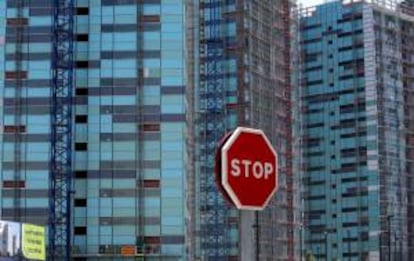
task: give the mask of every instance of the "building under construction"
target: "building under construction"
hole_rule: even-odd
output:
[[[194,251],[195,260],[293,260],[298,252],[298,225],[295,221],[299,215],[299,201],[298,179],[292,171],[292,150],[291,71],[292,67],[291,52],[291,39],[296,35],[290,31],[292,23],[292,2],[281,0],[270,0],[266,1],[201,1],[192,7],[194,22],[190,42],[195,44],[191,63],[194,67],[191,97],[187,99],[194,109],[190,129],[194,129],[193,152],[195,176],[193,188],[194,197],[191,208]],[[258,213],[237,211],[228,205],[218,193],[214,180],[214,154],[219,138],[237,126],[249,126],[263,129],[272,142],[278,152],[280,166],[279,191],[265,211]],[[199,38],[198,42],[192,41]]]
[[[292,169],[292,121],[291,90],[292,48],[291,3],[286,0],[247,1],[201,0],[188,1],[126,0],[5,0],[0,2],[0,84],[1,104],[0,219],[48,225],[48,260],[256,260],[294,260],[298,253],[299,181]],[[218,192],[214,180],[214,154],[220,137],[237,126],[249,126],[263,129],[279,153],[279,190],[268,208],[260,213],[238,211],[227,203]]]
[[[414,72],[413,68],[414,48],[413,44],[414,10],[412,2],[387,1],[334,1],[315,7],[303,9],[300,14],[302,65],[301,107],[302,115],[303,161],[305,216],[305,252],[312,254],[319,260],[414,260],[413,199],[414,192],[413,155],[413,82]]]

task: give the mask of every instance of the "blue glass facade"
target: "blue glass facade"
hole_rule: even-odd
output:
[[[79,158],[87,158],[88,180],[78,181],[80,188],[85,188],[85,197],[88,201],[85,217],[76,215],[75,225],[87,226],[87,236],[80,236],[76,242],[88,241],[85,245],[91,253],[101,252],[99,247],[123,245],[145,244],[146,252],[163,255],[184,256],[184,205],[185,157],[184,74],[185,70],[184,51],[184,7],[182,1],[171,1],[167,3],[127,4],[123,1],[116,5],[114,1],[99,1],[95,4],[85,2],[91,13],[84,19],[77,17],[77,32],[84,30],[89,33],[90,40],[84,53],[89,63],[95,59],[100,60],[100,68],[77,71],[77,77],[82,76],[89,91],[87,108],[77,107],[81,113],[83,108],[88,110],[88,124],[80,131],[85,131],[81,137],[88,137],[88,148],[87,155],[78,154]],[[88,174],[95,171],[100,175],[94,179]],[[77,47],[78,54],[82,56],[82,42]],[[82,161],[76,161],[82,167]],[[117,176],[117,170],[122,177]],[[78,211],[84,211],[83,207]]]
[[[247,1],[117,0],[77,0],[74,8],[73,151],[72,251],[74,260],[140,260],[145,253],[145,260],[252,260],[255,255],[262,260],[292,260],[298,252],[294,245],[296,235],[294,219],[297,215],[293,207],[299,199],[291,169],[291,142],[290,113],[290,46],[288,41],[290,5],[287,1],[252,2]],[[0,219],[48,225],[51,120],[53,0],[22,1],[6,0],[0,2],[0,116],[2,128],[0,162]],[[267,210],[255,216],[251,213],[241,213],[224,201],[217,191],[213,173],[213,155],[219,138],[238,125],[260,127],[266,132],[279,152],[279,192]],[[139,254],[135,257],[122,257],[123,246],[136,246]]]
[[[404,129],[409,127],[404,122],[405,107],[403,93],[411,87],[405,79],[410,77],[411,72],[403,69],[405,63],[402,59],[401,49],[405,38],[401,25],[407,22],[396,13],[388,1],[385,5],[359,2],[349,3],[338,1],[303,10],[301,14],[301,35],[303,59],[302,110],[303,121],[302,125],[305,201],[305,251],[323,260],[343,259],[350,260],[379,260],[380,256],[409,260],[409,243],[406,239],[412,237],[407,220],[408,215],[407,189],[411,186],[408,182],[412,174],[406,170],[406,163],[410,161],[406,154],[406,139]]]
[[[131,1],[77,1],[75,12],[75,88],[73,154],[74,183],[73,248],[75,257],[95,256],[100,254],[114,261],[120,254],[121,246],[136,245],[155,260],[160,256],[182,260],[185,256],[185,182],[186,172],[185,63],[185,14],[184,1],[145,1],[141,4]],[[1,175],[3,186],[1,198],[2,219],[22,220],[38,224],[47,224],[48,210],[48,174],[50,119],[51,49],[52,1],[38,1],[22,6],[22,17],[17,17],[17,1],[1,1],[1,60],[2,76],[1,83],[3,107],[2,113],[3,133]],[[19,47],[23,52],[21,88],[18,88],[16,53]],[[23,43],[17,43],[16,33],[18,25],[23,27]],[[21,148],[18,152],[21,163],[15,162],[17,137]],[[16,185],[22,187],[20,194],[16,195]],[[16,183],[16,172],[20,177]],[[20,127],[15,122],[21,122]]]

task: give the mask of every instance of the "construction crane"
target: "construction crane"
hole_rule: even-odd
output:
[[[52,63],[51,108],[51,156],[49,180],[49,237],[48,260],[71,261],[71,204],[72,182],[72,101],[73,79],[73,14],[74,4],[73,0],[54,0],[52,56]]]
[[[201,172],[200,176],[201,218],[201,238],[202,260],[227,260],[229,253],[229,246],[227,237],[228,225],[228,210],[220,195],[217,190],[214,178],[214,155],[218,142],[226,131],[225,120],[226,119],[224,77],[225,73],[223,69],[224,49],[224,38],[222,34],[222,10],[224,2],[220,0],[209,0],[200,2],[200,75],[200,128],[201,132],[200,143]]]

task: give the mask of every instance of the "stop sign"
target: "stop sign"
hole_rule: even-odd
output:
[[[277,154],[262,130],[248,128],[242,127],[238,127],[224,142],[221,148],[221,158],[219,161],[221,165],[221,176],[221,185],[226,195],[238,209],[249,210],[260,210],[264,209],[277,189],[278,180],[277,173]]]

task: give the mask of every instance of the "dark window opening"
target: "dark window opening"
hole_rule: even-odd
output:
[[[306,170],[310,172],[313,171],[321,171],[325,170],[325,166],[316,166],[312,167],[308,167]]]
[[[145,236],[143,239],[144,243],[149,244],[160,244],[161,242],[161,238],[157,236]]]
[[[25,181],[21,181],[20,179],[20,181],[10,180],[6,180],[4,181],[3,182],[3,188],[25,188]]]
[[[5,74],[5,78],[8,79],[26,79],[27,77],[27,72],[25,71],[6,71]]]
[[[74,230],[74,234],[77,235],[86,235],[87,233],[87,228],[85,227],[75,227]]]
[[[76,61],[75,66],[76,64],[76,68],[88,68],[89,64],[89,62],[87,61]]]
[[[140,21],[144,23],[159,23],[160,21],[160,16],[158,15],[144,15],[140,17]]]
[[[80,7],[76,8],[76,15],[89,15],[89,8],[87,7]]]
[[[314,128],[323,127],[324,125],[324,123],[317,123],[313,124],[310,124],[306,125],[306,128]]]
[[[4,133],[14,133],[18,132],[21,133],[26,132],[26,126],[24,125],[17,126],[13,125],[5,125],[4,128]]]
[[[160,124],[143,124],[142,126],[142,130],[145,132],[156,132],[160,131]]]
[[[21,26],[28,25],[28,19],[26,18],[7,18],[7,25],[10,26]]]
[[[87,34],[77,34],[76,37],[76,41],[83,42],[85,42],[89,40],[89,35]]]
[[[143,187],[146,188],[159,188],[160,186],[160,180],[144,180],[143,183]]]
[[[88,120],[88,116],[86,115],[76,115],[75,120],[76,123],[87,123]]]
[[[87,199],[81,198],[83,199],[75,199],[74,204],[75,207],[86,207],[87,205]]]
[[[78,151],[86,151],[88,148],[87,143],[83,142],[79,142],[75,143],[75,150]]]
[[[77,178],[82,179],[87,178],[87,171],[75,171],[75,178]]]
[[[84,96],[88,95],[88,88],[76,88],[76,95],[80,96]]]

